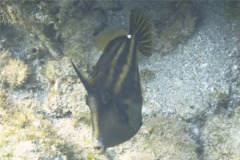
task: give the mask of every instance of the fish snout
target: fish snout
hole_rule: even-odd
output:
[[[93,148],[97,151],[95,152],[102,153],[103,153],[106,149],[104,145],[103,144],[101,139],[93,138]]]

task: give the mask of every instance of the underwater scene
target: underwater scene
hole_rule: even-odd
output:
[[[0,160],[240,160],[240,11],[240,0],[217,1],[197,0],[86,0],[0,0]]]

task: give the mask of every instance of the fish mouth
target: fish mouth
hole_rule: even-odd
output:
[[[104,153],[106,149],[106,148],[102,142],[102,140],[100,139],[93,139],[93,147],[96,152],[100,154],[100,153]]]

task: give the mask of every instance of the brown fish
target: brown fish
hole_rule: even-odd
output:
[[[96,65],[92,78],[89,80],[83,76],[72,62],[73,67],[88,93],[86,100],[86,102],[89,107],[91,112],[91,116],[93,132],[92,136],[94,147],[101,152],[103,152],[109,147],[115,146],[128,140],[136,134],[142,125],[142,96],[140,84],[137,56],[137,48],[143,54],[147,56],[151,56],[152,42],[151,26],[144,14],[138,9],[134,9],[131,13],[129,34],[117,37],[109,41],[104,50]]]

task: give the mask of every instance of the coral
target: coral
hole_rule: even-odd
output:
[[[92,153],[90,153],[88,154],[86,159],[89,160],[94,160],[95,158],[94,154]]]
[[[172,5],[168,6],[169,12],[165,17],[164,15],[165,18],[161,20],[160,24],[157,26],[156,31],[159,32],[159,38],[156,43],[159,44],[160,48],[158,49],[160,53],[164,55],[164,54],[169,52],[173,50],[177,45],[184,42],[193,34],[196,27],[197,19],[197,17],[195,11],[191,5],[189,1],[184,1],[178,0],[180,1],[173,2]]]
[[[1,67],[5,66],[8,62],[10,59],[11,58],[10,53],[8,50],[3,49],[1,50],[0,51],[0,70],[1,68]]]
[[[119,159],[125,159],[123,160],[132,159],[168,159],[187,160],[185,159],[192,160],[197,160],[197,153],[195,152],[197,145],[186,132],[186,123],[180,121],[175,118],[165,117],[160,116],[158,117],[151,117],[150,119],[146,119],[139,133],[130,141],[125,143],[132,143],[134,140],[134,147],[131,145],[125,145],[129,148],[125,148],[125,152],[121,155]]]
[[[240,1],[227,1],[223,11],[224,14],[223,15],[228,23],[233,24],[235,24],[233,28],[234,35],[235,35],[234,37],[236,40],[238,51],[240,48],[240,43],[238,39],[239,39],[240,35],[240,15],[239,11],[240,7]]]
[[[3,74],[4,79],[6,80],[11,87],[20,87],[25,82],[27,78],[29,73],[29,69],[27,65],[22,61],[21,60],[11,59],[5,67],[4,67],[2,72]]]
[[[59,63],[60,62],[55,61],[57,60],[51,60],[53,61],[48,61],[46,65],[44,67],[44,71],[43,75],[48,79],[51,84],[54,84],[59,77],[60,75],[60,71],[61,67]]]
[[[154,73],[155,72],[149,69],[144,69],[140,71],[140,77],[145,81],[147,81],[152,79],[156,77],[156,74]]]
[[[214,160],[218,159],[229,160],[239,159],[240,155],[239,149],[240,147],[240,143],[239,139],[240,135],[240,107],[238,107],[233,116],[229,118],[222,115],[218,115],[210,117],[209,117],[203,129],[201,139],[203,143],[204,147],[203,159],[208,160]]]
[[[4,76],[3,76],[4,74],[3,69],[6,64],[8,64],[8,63],[11,58],[10,54],[8,50],[3,49],[1,50],[0,51],[0,88],[2,87],[4,80]]]
[[[63,81],[63,79],[58,79],[54,85],[50,87],[49,93],[47,95],[44,100],[43,107],[43,111],[48,115],[52,117],[67,117],[73,114],[78,114],[79,110],[78,106],[80,105],[84,105],[86,106],[80,110],[83,111],[88,111],[88,109],[83,100],[85,93],[83,86],[76,86],[73,88],[71,88],[71,83],[67,83],[69,82],[69,80]]]
[[[29,74],[29,69],[28,67],[23,61],[11,58],[10,53],[8,50],[3,49],[1,50],[0,51],[0,81],[2,85],[4,83],[2,82],[7,82],[12,88],[16,87],[20,87],[26,80]]]
[[[51,8],[49,10],[48,5],[55,6],[56,6],[55,3],[50,2],[28,2],[30,1],[20,2],[7,1],[5,2],[1,2],[0,5],[0,24],[5,24],[10,25],[12,26],[12,30],[14,29],[21,30],[21,34],[25,32],[29,33],[35,36],[34,43],[38,43],[39,45],[37,46],[45,47],[52,56],[57,57],[60,55],[62,49],[61,47],[63,46],[60,35],[59,35],[55,26],[59,23],[56,20],[55,15],[49,14],[48,13]],[[48,33],[54,33],[55,35],[55,31],[56,32],[57,36],[51,36],[53,35]],[[17,36],[14,33],[14,38],[19,37],[19,33]],[[21,40],[25,40],[26,40],[24,36],[24,39],[21,36]],[[27,37],[31,39],[33,37]],[[8,45],[12,47],[12,42],[11,45]],[[32,9],[34,8],[39,8],[37,9]],[[23,47],[27,47],[25,46],[20,46]],[[52,29],[56,29],[56,31],[55,30]],[[48,32],[45,31],[47,30]]]
[[[51,39],[47,37],[45,33],[36,27],[35,26],[34,31],[38,37],[41,43],[49,52],[54,58],[58,58],[61,54],[60,55],[61,51],[59,50],[60,49],[56,47],[56,43],[55,45],[54,43]],[[59,44],[58,47],[60,46]]]
[[[10,2],[5,1],[7,2],[1,2],[0,5],[0,25],[1,23],[6,25],[7,24],[13,24],[17,23],[19,14],[19,10],[18,10],[17,6],[15,6],[12,2],[8,1]]]
[[[225,8],[225,12],[223,12],[227,19],[231,21],[232,20],[239,20],[239,15],[240,15],[238,11],[240,6],[240,1],[227,1],[224,10]]]
[[[88,109],[83,99],[86,93],[86,92],[83,86],[78,84],[73,86],[74,82],[78,81],[75,74],[70,62],[69,58],[63,57],[62,59],[58,61],[52,60],[53,61],[48,61],[43,68],[44,68],[42,73],[41,73],[43,78],[41,79],[47,79],[45,80],[49,82],[48,85],[48,92],[44,98],[43,108],[44,112],[53,117],[64,117],[78,112],[78,106],[82,104],[86,106],[84,108],[83,111],[89,110]],[[71,74],[75,75],[73,79],[73,76],[68,76]]]
[[[0,86],[0,151],[1,159],[54,159],[55,157],[62,158],[66,156],[61,152],[64,148],[64,153],[68,154],[68,146],[67,149],[61,138],[57,136],[55,130],[50,122],[31,110],[38,108],[37,103],[31,99],[25,99],[18,103],[14,103],[11,99],[9,95],[13,93],[12,90],[5,91],[3,86]],[[0,72],[1,70],[0,80],[8,82],[12,87],[20,86],[26,80],[28,73],[28,67],[23,61],[14,59],[11,58],[9,52],[5,50],[2,50],[0,55],[0,59],[1,63]]]
[[[7,95],[6,91],[4,89],[0,88],[0,121],[2,117],[4,117],[6,111],[7,113],[7,108],[11,108],[12,104],[8,96]],[[1,121],[0,123],[1,125]]]
[[[26,159],[52,159],[56,158],[61,159],[67,159],[67,156],[71,157],[73,154],[71,147],[66,144],[61,137],[56,134],[57,132],[50,121],[46,120],[43,116],[37,114],[31,110],[32,106],[38,105],[32,100],[28,99],[24,100],[18,104],[11,102],[9,95],[6,91],[0,89],[0,151],[1,159],[17,159],[21,160]]]
[[[1,112],[0,117],[1,122],[0,125],[0,152],[1,158],[6,159],[12,158],[12,159],[16,158],[20,158],[22,159],[27,158],[34,159],[39,158],[41,159],[58,157],[58,156],[62,155],[60,151],[64,144],[62,140],[57,135],[56,137],[55,131],[50,122],[26,108],[21,107],[23,106],[11,107],[9,104],[6,109],[0,108]],[[20,146],[24,146],[23,148]]]
[[[52,93],[50,90],[50,92],[46,98],[44,105],[44,108],[43,108],[46,113],[51,116],[56,117],[62,117],[69,112],[69,110],[65,111],[64,102],[61,101],[61,97],[60,96],[57,92],[58,91],[53,91]]]

